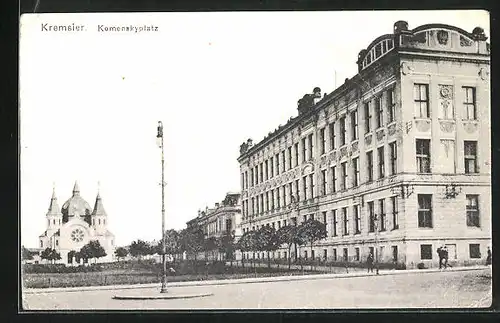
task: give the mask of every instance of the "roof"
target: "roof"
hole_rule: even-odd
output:
[[[100,196],[100,193],[98,193],[96,199],[94,207],[92,214],[92,215],[96,216],[95,215],[105,216],[107,215],[103,206],[102,200]]]
[[[61,212],[58,204],[56,195],[55,194],[55,188],[53,188],[53,191],[50,203],[48,210],[47,215],[61,215]]]

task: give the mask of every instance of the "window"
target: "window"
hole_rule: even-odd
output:
[[[393,221],[393,229],[397,229],[399,228],[398,213],[398,205],[397,196],[393,196],[392,198],[391,196],[392,213]]]
[[[367,157],[367,181],[369,182],[373,181],[373,153],[371,150],[369,153],[368,151],[366,155]]]
[[[357,157],[358,158],[353,158],[353,186],[355,187],[359,185],[360,181],[359,164],[359,158]]]
[[[372,118],[371,114],[370,103],[368,102],[364,104],[365,123],[365,133],[367,133],[371,132],[371,118]]]
[[[280,191],[279,187],[277,188],[276,188],[277,204],[277,208],[280,208],[281,206],[281,200]]]
[[[270,157],[270,164],[269,162],[270,168],[270,178],[273,178],[274,176],[274,158],[272,157]]]
[[[394,95],[395,95],[394,89],[389,89],[387,92],[387,98],[388,118],[388,122],[390,123],[394,121],[395,121],[395,99]]]
[[[252,186],[254,185],[254,172],[253,167],[250,171],[250,176],[251,174],[250,181],[251,179],[250,186]]]
[[[262,162],[260,165],[260,182],[262,183],[264,180],[264,173],[263,166],[264,166]]]
[[[268,165],[269,167],[268,160],[266,160],[265,163],[265,180],[268,180],[269,178]]]
[[[368,212],[369,228],[369,232],[374,232],[375,228],[375,223],[374,206],[374,202],[372,201],[370,202],[368,202]]]
[[[307,158],[307,153],[306,138],[304,138],[306,137],[302,138],[302,161],[305,162]]]
[[[269,211],[269,193],[268,190],[265,194],[265,201],[266,203],[265,202],[266,206],[266,211]]]
[[[326,261],[327,259],[327,249],[323,249],[323,260]]]
[[[355,227],[355,231],[354,234],[358,234],[361,233],[361,219],[359,209],[359,205],[355,205],[353,210],[354,210]]]
[[[334,122],[333,122],[329,124],[330,148],[330,150],[334,150],[335,148],[335,131]]]
[[[337,210],[333,210],[332,217],[332,227],[333,236],[337,236],[337,226],[338,222],[337,215]]]
[[[414,100],[415,116],[418,118],[428,118],[430,117],[428,97],[428,84],[414,84]]]
[[[309,134],[308,138],[309,148],[309,159],[312,159],[314,154],[313,150],[314,150],[313,138],[313,134]]]
[[[313,198],[314,198],[314,183],[313,174],[310,174],[309,176],[310,197]]]
[[[341,182],[341,190],[343,190],[347,189],[347,164],[348,163],[344,162],[342,163],[341,164],[342,179]]]
[[[476,91],[475,87],[463,87],[464,97],[464,101],[465,119],[468,120],[477,120],[476,101]]]
[[[307,261],[308,257],[308,253],[307,250],[304,250],[304,257]]]
[[[476,173],[478,172],[477,161],[477,142],[475,141],[464,141],[464,157],[465,173]]]
[[[40,241],[40,248],[43,248],[43,241]]]
[[[332,182],[331,191],[332,193],[336,192],[336,166],[332,166],[331,169]]]
[[[356,247],[355,250],[355,261],[360,261],[360,252],[359,247]]]
[[[321,143],[320,148],[320,154],[323,155],[326,151],[325,128],[321,128],[323,129],[320,129],[320,139]]]
[[[307,220],[307,215],[303,215],[303,222],[306,222]]]
[[[481,258],[480,247],[480,245],[478,244],[469,244],[469,250],[470,258],[473,259],[477,259]]]
[[[385,231],[386,229],[386,223],[385,204],[385,199],[380,199],[379,202],[380,221],[380,231]]]
[[[285,207],[288,203],[287,204],[286,190],[286,186],[284,185],[282,186],[283,196],[283,204]],[[288,200],[289,202],[289,199]]]
[[[270,197],[271,210],[274,210],[274,190],[272,190],[270,191],[271,199]]]
[[[277,154],[275,155],[276,165],[276,174],[279,175],[280,173],[280,169],[279,154]]]
[[[298,166],[299,164],[299,145],[300,144],[296,143],[294,145],[295,162],[295,166]]]
[[[393,142],[389,144],[390,154],[390,175],[395,175],[397,172],[397,143],[395,142]]]
[[[277,223],[278,229],[281,228],[281,221],[278,220]]]
[[[416,148],[417,168],[417,172],[422,173],[429,173],[431,172],[431,168],[430,166],[431,162],[430,157],[430,140],[428,139],[416,139]]]
[[[322,184],[322,190],[321,194],[324,195],[326,195],[327,191],[327,178],[326,169],[325,169],[321,171],[322,177],[321,176],[322,180],[321,182]]]
[[[344,248],[343,251],[343,255],[344,261],[348,261],[348,248]]]
[[[432,228],[432,195],[428,194],[419,194],[418,197],[418,226],[422,228]]]
[[[322,213],[323,221],[324,225],[325,224],[326,227],[327,223],[327,213],[328,212],[324,211]]]
[[[303,188],[304,196],[304,200],[307,200],[307,178],[305,175],[303,178]]]
[[[297,201],[300,201],[300,188],[299,181],[298,178],[295,182],[296,198]]]
[[[340,145],[342,146],[346,145],[346,127],[345,120],[346,122],[346,118],[345,116],[341,118],[340,119],[340,138],[341,142]]]
[[[377,149],[378,157],[378,168],[379,178],[383,178],[385,175],[385,168],[384,151],[384,147],[380,147]]]
[[[290,203],[293,203],[295,199],[294,200],[293,193],[293,182],[291,182],[288,184],[289,190],[289,197]]]
[[[382,99],[383,98],[379,97],[375,99],[375,106],[376,120],[376,124],[377,128],[383,127],[384,126],[383,113]]]
[[[428,244],[423,244],[421,245],[420,246],[421,260],[431,260],[432,258],[432,245]]]
[[[349,221],[348,216],[347,207],[343,207],[345,208],[342,208],[343,217],[344,231],[344,235],[348,235],[349,233]]]
[[[282,172],[283,174],[286,170],[286,157],[284,149],[282,152]]]
[[[60,245],[58,244],[58,240],[55,241],[56,246]]]
[[[480,227],[479,210],[478,195],[466,195],[467,204],[466,207],[467,226],[472,227]]]
[[[333,251],[333,261],[337,261],[337,249],[334,248]]]
[[[252,197],[252,214],[253,214],[257,213],[254,211],[256,210],[255,207],[255,199],[256,198]]]
[[[288,169],[292,169],[292,147],[290,147],[292,146],[288,147]]]
[[[260,198],[261,204],[260,212],[263,213],[264,213],[264,193],[261,194],[261,200]]]
[[[351,140],[353,140],[353,141],[358,139],[358,125],[357,110],[351,112],[350,116],[351,122]]]
[[[315,260],[313,259],[315,259],[315,254],[314,250],[311,250],[311,259]]]
[[[101,223],[101,219],[98,219],[98,223],[100,226]]]

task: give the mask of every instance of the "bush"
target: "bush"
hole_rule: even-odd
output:
[[[418,263],[417,266],[418,269],[426,269],[426,268],[425,264],[421,262],[422,263]]]
[[[90,272],[99,272],[103,270],[103,266],[98,264],[93,264],[89,266],[82,266],[84,265],[76,266],[67,266],[64,264],[23,264],[23,272],[26,273],[67,273]]]

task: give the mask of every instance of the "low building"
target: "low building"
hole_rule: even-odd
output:
[[[326,224],[328,236],[316,244],[312,251],[307,247],[298,249],[301,257],[312,257],[335,261],[364,262],[370,252],[381,262],[400,264],[412,269],[420,264],[429,267],[438,266],[437,247],[448,246],[450,262],[458,264],[483,263],[491,240],[490,77],[490,48],[483,30],[478,27],[471,32],[450,25],[430,24],[409,29],[406,21],[399,21],[394,24],[393,32],[376,38],[357,55],[358,73],[332,92],[323,96],[318,87],[298,101],[298,114],[255,145],[250,138],[240,146],[239,162],[241,171],[242,227],[244,232],[270,224],[277,229],[283,225],[299,223],[312,216]],[[276,253],[275,257],[289,257],[284,249]]]

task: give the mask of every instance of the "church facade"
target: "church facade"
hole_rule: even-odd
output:
[[[73,190],[73,195],[59,208],[57,198],[54,189],[46,217],[47,219],[45,232],[39,236],[39,248],[42,250],[49,248],[56,250],[62,258],[56,262],[71,265],[83,263],[83,259],[76,259],[70,251],[77,252],[85,245],[92,241],[99,241],[100,245],[105,249],[106,256],[99,258],[96,262],[110,262],[114,260],[115,241],[114,236],[108,229],[108,218],[99,193],[97,195],[93,209],[80,195],[80,189],[76,181]]]

